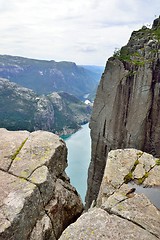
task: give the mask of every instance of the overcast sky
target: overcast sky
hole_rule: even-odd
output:
[[[0,54],[6,54],[41,59],[60,61],[64,60],[76,62],[78,64],[100,65],[104,65],[109,57],[113,54],[114,50],[126,44],[133,30],[137,30],[147,24],[151,24],[154,19],[160,15],[160,0],[0,0]]]

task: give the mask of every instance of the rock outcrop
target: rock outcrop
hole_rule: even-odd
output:
[[[133,32],[127,45],[123,47],[119,51],[115,52],[114,56],[109,59],[106,65],[105,71],[101,79],[94,104],[90,125],[92,142],[92,157],[89,169],[88,188],[86,200],[87,202],[87,207],[89,207],[92,201],[97,198],[106,163],[106,158],[110,150],[121,148],[135,148],[152,154],[155,156],[160,156],[160,87],[160,18],[155,20],[151,29],[144,27],[138,31]]]
[[[62,234],[60,240],[70,239],[75,240],[79,239],[86,240],[110,240],[117,240],[130,239],[135,240],[139,239],[144,240],[155,240],[160,239],[160,193],[160,160],[147,153],[133,149],[126,149],[124,150],[113,150],[109,152],[100,190],[97,200],[89,211],[85,213],[74,223],[69,226]],[[149,191],[148,198],[143,192],[147,189]],[[157,190],[157,200],[156,197],[155,190]],[[141,191],[138,190],[141,186]]]
[[[70,185],[69,180],[65,173],[65,169],[67,165],[67,150],[64,142],[57,136],[52,133],[42,131],[38,131],[30,133],[26,131],[18,131],[14,132],[4,129],[0,129],[1,140],[0,143],[0,224],[0,239],[3,240],[54,240],[58,239],[64,229],[80,215],[83,209],[83,205],[79,196],[75,188]]]

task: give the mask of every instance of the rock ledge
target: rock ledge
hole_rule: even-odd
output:
[[[14,132],[4,129],[0,129],[1,140],[0,145],[0,153],[1,157],[0,162],[0,237],[1,240],[41,240],[45,239],[50,240],[57,240],[64,229],[80,215],[83,209],[83,206],[80,198],[75,188],[70,185],[69,180],[65,173],[65,169],[67,165],[67,150],[64,142],[57,136],[52,133],[41,131],[30,133],[26,131],[18,131]]]
[[[107,162],[100,190],[97,201],[89,211],[82,215],[76,222],[72,224],[65,230],[60,238],[62,240],[70,239],[75,240],[79,239],[84,240],[102,240],[100,239],[109,240],[113,239],[116,240],[130,239],[135,240],[139,239],[144,240],[153,240],[160,239],[160,201],[159,203],[160,195],[160,168],[159,159],[155,158],[151,155],[141,151],[133,149],[127,149],[123,150],[119,149],[117,150],[112,150],[108,155]],[[134,181],[139,184],[141,184],[142,189],[149,187],[150,192],[156,186],[158,193],[158,205],[152,203],[151,199],[144,195],[145,194],[137,191],[139,185],[135,185]],[[126,183],[126,177],[130,172],[132,177],[127,179],[129,184]],[[149,173],[143,178],[145,172]],[[130,184],[134,183],[134,187]],[[143,179],[143,181],[138,180]]]

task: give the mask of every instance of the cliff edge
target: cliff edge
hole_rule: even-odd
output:
[[[83,205],[79,196],[75,188],[70,185],[69,179],[65,173],[65,169],[67,166],[67,149],[64,142],[55,134],[43,131],[30,132],[24,131],[8,131],[5,129],[0,129],[0,134],[1,138],[0,145],[0,218],[0,240],[45,240],[57,240],[64,229],[80,215],[83,209]]]
[[[139,239],[144,240],[156,240],[160,239],[160,201],[159,203],[160,195],[160,159],[155,158],[151,155],[141,151],[133,149],[117,150],[113,150],[109,152],[100,190],[97,200],[87,212],[80,216],[76,222],[67,227],[60,238],[62,240],[70,239],[75,240],[79,239],[86,240],[131,240],[129,239],[135,240]]]
[[[109,151],[113,149],[123,148],[136,148],[151,154],[157,157],[160,156],[160,71],[160,18],[155,20],[151,29],[144,26],[138,31],[133,32],[127,45],[116,51],[113,56],[108,61],[100,82],[97,92],[90,124],[92,143],[92,155],[88,175],[88,189],[86,198],[87,206],[88,208],[94,199],[95,201],[98,194],[104,171],[107,156]]]

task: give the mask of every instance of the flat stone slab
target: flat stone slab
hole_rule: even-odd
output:
[[[0,143],[0,157],[1,155],[0,162],[0,168],[6,171],[8,170],[11,164],[15,154],[20,147],[21,147],[24,142],[29,136],[30,133],[26,131],[19,131],[17,132],[13,131],[9,131],[5,129],[1,128],[0,131],[1,140]]]
[[[88,212],[83,214],[76,222],[72,224],[64,231],[59,239],[60,240],[64,240],[68,239],[75,240],[126,240],[138,240],[136,239],[145,240],[157,240],[157,237],[153,235],[147,231],[143,229],[131,222],[125,219],[119,217],[115,215],[111,215],[109,214],[105,211],[99,208],[94,208]]]
[[[55,170],[55,176],[59,171],[63,172],[67,165],[66,160],[65,161],[61,161],[63,156],[67,157],[66,156],[66,154],[63,149],[64,147],[64,143],[60,141],[60,138],[56,135],[55,134],[43,131],[41,131],[31,132],[23,147],[19,153],[16,156],[9,170],[9,172],[17,176],[26,178],[30,177],[33,172],[39,167],[45,165],[50,169]]]
[[[149,232],[158,237],[160,237],[160,212],[149,200],[144,194],[129,193],[131,189],[127,186],[123,186],[119,189],[104,202],[101,207],[102,208],[108,212],[115,215],[119,216],[132,222],[140,226],[144,229],[145,229]]]

